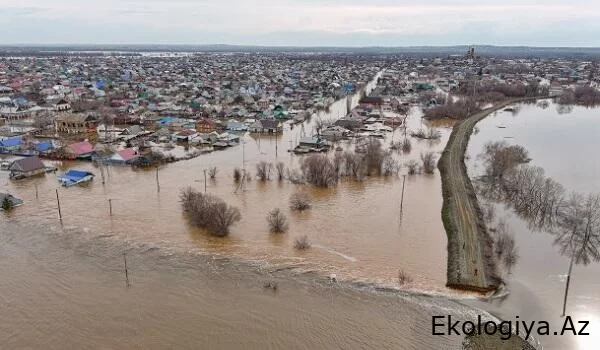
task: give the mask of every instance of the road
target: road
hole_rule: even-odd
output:
[[[448,240],[448,250],[447,283],[448,287],[484,292],[495,290],[501,282],[498,276],[496,263],[493,258],[492,245],[492,239],[487,231],[473,186],[469,178],[464,160],[465,154],[469,139],[475,125],[491,113],[515,102],[511,100],[502,103],[477,113],[455,125],[438,165],[442,178],[443,200],[442,217]]]

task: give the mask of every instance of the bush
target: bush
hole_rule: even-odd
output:
[[[412,145],[410,140],[407,138],[405,138],[402,142],[402,151],[405,153],[410,153],[412,149]]]
[[[277,173],[278,179],[280,181],[284,179],[285,173],[285,166],[283,162],[278,162],[275,167]]]
[[[310,200],[307,194],[305,193],[300,192],[293,194],[290,198],[290,208],[295,211],[303,211],[308,209],[311,207]]]
[[[181,190],[180,197],[183,210],[187,213],[191,223],[198,227],[205,228],[210,234],[220,237],[228,236],[230,226],[236,222],[241,220],[241,215],[239,209],[228,205],[220,198],[207,194],[196,191],[190,187]]]
[[[288,227],[287,219],[283,213],[281,212],[279,208],[275,208],[268,213],[267,220],[271,233],[282,233],[287,231]]]
[[[422,166],[423,171],[427,174],[433,174],[435,170],[436,167],[435,156],[433,152],[428,152],[424,154],[421,154]]]
[[[271,171],[273,167],[271,163],[268,163],[264,161],[262,161],[257,164],[256,165],[257,172],[257,176],[260,181],[265,181],[270,180]]]
[[[216,177],[217,171],[218,173],[218,168],[216,167],[210,167],[208,171],[209,176],[211,179],[215,179]]]
[[[294,242],[294,248],[298,250],[306,250],[310,248],[311,246],[311,244],[307,236],[306,235],[302,235],[304,236],[297,237]]]
[[[304,179],[309,183],[319,187],[328,187],[336,184],[338,180],[338,174],[332,161],[325,155],[319,155],[315,154],[309,156],[302,161],[301,165],[301,169]]]
[[[412,277],[405,272],[404,270],[400,270],[398,274],[398,281],[400,285],[404,285],[412,282]]]
[[[418,162],[414,160],[410,160],[410,161],[406,163],[406,164],[408,171],[408,175],[414,175],[420,173],[421,170]]]
[[[398,161],[391,156],[392,155],[387,155],[384,160],[382,174],[385,176],[397,175],[399,172],[401,167]]]
[[[242,172],[239,168],[235,168],[233,172],[233,177],[235,182],[239,182],[241,180],[242,176]]]

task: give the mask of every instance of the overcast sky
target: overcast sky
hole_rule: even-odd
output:
[[[323,46],[392,46],[478,44],[547,46],[600,46],[600,0],[506,0],[502,1],[472,0],[438,0],[426,1],[412,0],[185,0],[0,0],[1,44],[97,43],[110,44],[225,44]]]

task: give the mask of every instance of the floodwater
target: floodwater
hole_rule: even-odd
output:
[[[600,159],[596,153],[600,146],[600,110],[574,106],[569,112],[551,103],[546,109],[530,104],[518,105],[518,112],[499,111],[480,122],[477,126],[478,131],[471,138],[468,149],[470,174],[475,176],[484,170],[477,158],[486,142],[505,140],[510,143],[524,146],[532,159],[531,165],[543,167],[547,176],[561,183],[568,192],[575,191],[586,194],[600,192]],[[520,258],[509,279],[510,295],[503,301],[478,305],[508,320],[515,320],[518,315],[521,320],[534,321],[544,320],[550,322],[551,327],[560,329],[566,320],[561,317],[566,275],[570,260],[560,255],[557,247],[553,246],[553,236],[544,232],[532,232],[526,223],[502,206],[497,206],[498,216],[505,219],[515,236]],[[576,321],[590,321],[589,336],[553,336],[540,338],[545,349],[598,349],[600,342],[600,263],[587,266],[575,266],[570,286],[567,313]]]
[[[263,184],[255,179],[238,189],[231,176],[235,166],[254,173],[257,161],[284,162],[289,168],[297,168],[300,157],[286,151],[303,135],[311,135],[315,118],[292,129],[287,124],[283,136],[259,137],[244,135],[240,146],[167,165],[158,171],[159,192],[154,170],[133,170],[127,167],[110,167],[103,185],[99,169],[89,163],[73,162],[55,163],[61,171],[72,167],[94,171],[96,180],[83,186],[59,189],[55,174],[19,182],[8,181],[6,173],[0,173],[1,188],[25,200],[25,205],[2,216],[0,242],[0,306],[0,343],[9,348],[198,348],[293,348],[392,348],[397,349],[460,348],[462,338],[431,336],[431,315],[453,314],[463,318],[475,318],[475,311],[436,295],[453,293],[444,287],[446,271],[446,237],[440,217],[442,200],[439,174],[407,176],[402,214],[400,210],[403,176],[369,178],[361,182],[344,180],[333,189],[317,189],[274,179]],[[228,238],[215,238],[186,224],[178,200],[179,190],[188,185],[206,191],[241,209],[242,221],[234,225]],[[441,125],[442,139],[434,142],[414,140],[411,155],[396,155],[401,162],[418,158],[423,151],[441,152],[449,134],[448,126]],[[266,220],[267,211],[279,206],[290,219],[290,229],[285,235],[269,235]],[[313,199],[312,210],[299,214],[288,211],[289,196],[296,191],[307,191]],[[404,288],[425,293],[430,296],[410,295],[396,291],[398,270],[405,270],[414,280]],[[339,101],[320,117],[326,120],[345,115],[346,101]],[[293,249],[294,237],[307,234],[313,245],[309,251],[298,252]],[[409,130],[424,127],[417,109],[408,119]],[[204,183],[204,170],[214,165],[219,169],[217,177]],[[125,288],[123,255],[126,251],[131,287]],[[272,278],[280,285],[276,292],[263,289],[263,283]],[[399,129],[384,140],[386,145],[403,137]],[[334,273],[340,283],[324,283]],[[63,219],[58,221],[57,190]],[[353,149],[353,142],[340,142],[342,148]]]

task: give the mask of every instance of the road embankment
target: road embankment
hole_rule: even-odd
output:
[[[493,240],[486,228],[482,211],[479,205],[475,191],[468,175],[464,159],[469,139],[475,125],[490,114],[520,100],[510,100],[481,111],[455,124],[448,142],[438,163],[438,167],[441,173],[443,198],[442,217],[448,240],[447,286],[452,288],[482,292],[488,292],[496,289],[501,283],[498,272],[498,268],[493,255]]]

